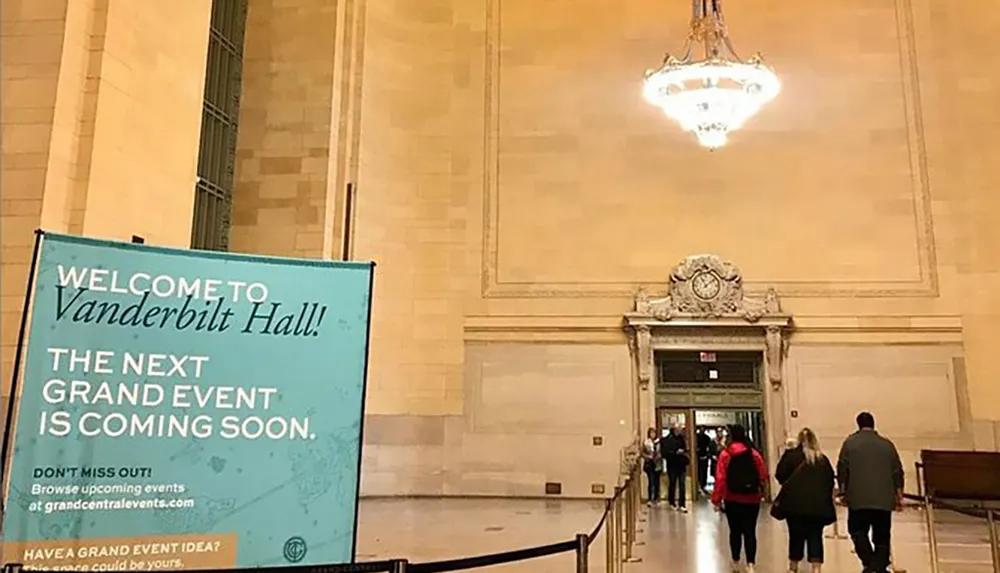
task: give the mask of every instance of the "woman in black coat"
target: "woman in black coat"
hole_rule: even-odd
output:
[[[799,564],[807,554],[813,573],[819,573],[823,560],[823,529],[836,521],[836,511],[833,499],[835,472],[829,459],[821,451],[816,437],[812,430],[805,428],[799,433],[795,447],[784,453],[776,469],[775,476],[782,488],[777,501],[778,511],[786,521],[788,529],[790,572],[798,571]]]

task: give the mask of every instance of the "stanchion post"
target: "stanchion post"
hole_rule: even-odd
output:
[[[408,566],[408,561],[404,559],[391,560],[391,573],[406,573]]]
[[[643,472],[641,466],[637,465],[635,469],[636,477],[636,492],[637,504],[640,509],[638,517],[638,521],[642,523],[646,523],[646,511],[642,502],[642,476]],[[651,506],[653,500],[648,500]]]
[[[622,533],[623,521],[623,502],[622,487],[618,486],[615,490],[616,497],[614,503],[613,520],[612,520],[614,535],[614,550],[615,554],[614,561],[614,571],[621,571],[622,567],[622,553],[623,537]]]
[[[576,561],[576,573],[588,573],[589,557],[589,539],[587,534],[578,534],[575,539],[576,541],[575,553]]]
[[[640,534],[644,533],[645,529],[641,524],[646,522],[645,515],[646,510],[642,500],[642,473],[641,466],[635,465],[634,472],[635,477],[633,482],[635,501],[635,536],[634,545],[639,546],[644,545],[644,541],[640,540]]]
[[[615,540],[613,532],[614,530],[613,516],[614,510],[614,501],[611,499],[606,502],[606,515],[604,527],[606,550],[605,560],[606,562],[605,573],[614,573],[615,554],[614,549]]]
[[[994,573],[1000,572],[1000,546],[998,546],[998,537],[996,528],[994,510],[991,508],[986,509],[988,521],[990,545],[991,547],[991,554]]]
[[[633,555],[633,550],[636,543],[636,532],[637,514],[639,511],[639,501],[635,495],[637,482],[633,478],[627,485],[626,497],[627,503],[626,507],[625,540],[625,553],[624,558],[626,562],[635,563],[642,561]]]
[[[625,498],[625,542],[629,556],[631,552],[631,546],[634,542],[634,519],[637,508],[635,507],[632,482],[631,481],[626,485]]]
[[[924,490],[922,475],[922,464],[919,462],[915,462],[915,472],[917,479],[917,486],[918,490],[917,494],[920,498],[924,498]]]
[[[635,465],[630,470],[630,475],[628,485],[629,500],[633,511],[632,518],[637,521],[639,512],[640,500],[638,494],[639,489],[636,487],[640,480],[635,470]]]
[[[939,573],[939,568],[938,551],[936,533],[934,523],[934,512],[933,501],[924,488],[924,500],[929,549],[930,564],[932,573]]]

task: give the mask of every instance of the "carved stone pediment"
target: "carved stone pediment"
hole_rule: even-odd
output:
[[[752,328],[758,330],[765,347],[768,377],[774,388],[779,390],[782,380],[782,366],[788,343],[787,332],[791,326],[791,317],[783,313],[777,292],[771,288],[760,298],[745,295],[741,273],[736,266],[714,255],[694,255],[686,258],[673,269],[670,275],[667,294],[660,298],[652,298],[645,289],[640,288],[634,299],[634,311],[625,314],[625,328],[637,361],[638,385],[645,391],[653,377],[653,334],[662,343],[672,327],[687,328],[694,327]]]
[[[694,255],[686,258],[673,269],[670,275],[667,295],[662,298],[651,298],[644,288],[640,288],[634,299],[634,310],[636,314],[652,317],[665,322],[674,318],[740,318],[753,323],[765,316],[782,314],[781,306],[776,291],[770,288],[762,298],[750,298],[744,293],[742,275],[736,266],[714,255]]]

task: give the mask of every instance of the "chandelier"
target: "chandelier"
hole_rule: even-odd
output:
[[[643,94],[649,102],[662,108],[666,115],[678,122],[685,131],[693,132],[702,146],[713,150],[726,144],[729,133],[738,129],[764,105],[780,92],[780,81],[758,54],[745,61],[737,56],[729,38],[722,13],[721,0],[693,0],[691,28],[682,56],[678,58],[667,54],[660,68],[646,71]],[[704,55],[695,53],[699,46],[703,47]]]

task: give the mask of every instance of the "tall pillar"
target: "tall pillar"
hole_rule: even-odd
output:
[[[0,186],[4,190],[0,207],[0,243],[2,247],[2,329],[0,339],[2,388],[6,407],[35,229],[127,240],[135,233],[151,243],[185,246],[189,243],[211,0],[169,3],[123,0],[4,0],[2,14],[2,123],[3,157],[0,163]]]
[[[248,5],[236,172],[230,245],[231,251],[316,258],[340,258],[343,253],[348,183],[357,180],[361,77],[364,35],[365,0],[250,0]]]

